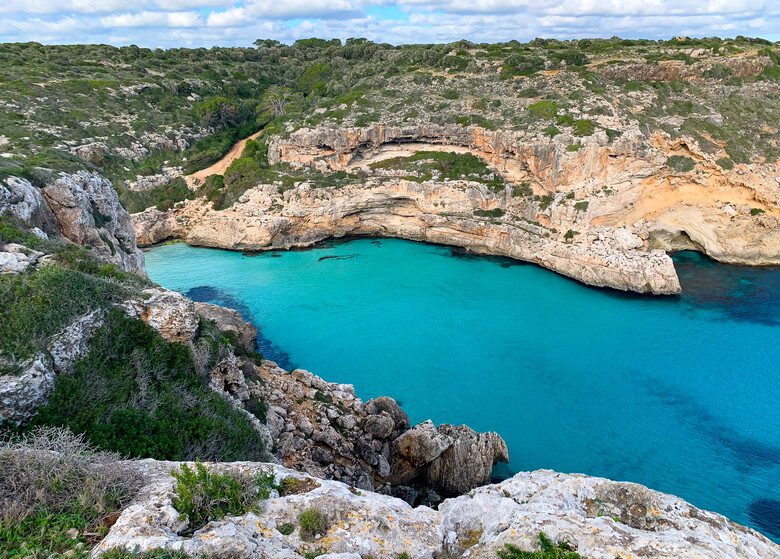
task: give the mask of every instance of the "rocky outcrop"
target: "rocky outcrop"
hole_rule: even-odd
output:
[[[83,171],[72,174],[60,173],[47,179],[44,186],[38,188],[25,179],[17,177],[10,177],[0,181],[0,214],[7,211],[30,226],[42,236],[52,235],[90,248],[95,256],[115,264],[123,270],[144,274],[144,264],[143,255],[136,245],[136,233],[130,216],[120,203],[118,196],[111,183],[100,174]]]
[[[151,209],[134,216],[140,244],[147,245],[178,237],[190,244],[237,250],[272,250],[310,246],[321,239],[348,235],[387,236],[460,246],[476,253],[499,255],[532,262],[591,285],[655,294],[679,293],[680,287],[672,262],[664,251],[690,247],[726,262],[760,265],[780,263],[780,188],[776,179],[780,171],[774,163],[739,165],[728,171],[715,163],[725,152],[704,152],[693,139],[673,139],[662,133],[648,135],[631,126],[611,141],[602,130],[585,139],[559,134],[555,138],[531,141],[520,133],[435,125],[398,127],[379,125],[367,128],[298,130],[286,138],[274,137],[269,144],[269,161],[313,167],[327,172],[345,170],[363,177],[359,183],[339,188],[314,188],[306,182],[280,195],[276,185],[260,185],[246,192],[231,209],[216,212],[206,201],[189,201],[166,213]],[[372,169],[369,164],[422,150],[468,152],[479,156],[506,180],[507,187],[496,190],[474,180],[408,180],[381,169]],[[695,168],[685,173],[667,166],[670,156],[687,158]]]
[[[247,381],[251,395],[263,400],[268,404],[268,426],[277,442],[278,455],[284,465],[321,477],[333,478],[363,489],[374,489],[403,496],[411,502],[438,501],[439,497],[423,488],[430,488],[445,494],[459,493],[489,482],[492,466],[498,461],[508,461],[508,451],[502,438],[495,433],[477,433],[465,426],[442,425],[437,428],[429,420],[410,429],[409,418],[391,397],[382,397],[363,402],[357,398],[351,385],[329,383],[307,371],[299,369],[289,372],[270,361],[263,361],[256,372],[262,382]]]
[[[108,179],[98,174],[80,171],[71,175],[62,173],[41,189],[43,196],[57,220],[60,234],[67,239],[82,246],[91,246],[96,255],[117,265],[124,270],[144,273],[143,254],[136,248],[136,238],[131,217],[120,203],[117,193]]]
[[[49,343],[46,352],[35,355],[22,363],[13,363],[0,361],[0,370],[5,373],[0,375],[0,426],[5,422],[16,425],[25,425],[36,415],[40,406],[46,403],[54,389],[55,377],[60,374],[72,372],[77,360],[87,354],[90,341],[94,333],[104,322],[104,311],[96,310],[75,319],[65,328],[54,336]]]
[[[8,243],[0,247],[0,274],[11,273],[21,273],[31,266],[35,266],[44,259],[45,255],[43,252],[28,249],[21,245],[13,243]]]
[[[191,556],[297,559],[322,553],[321,557],[397,557],[404,553],[416,559],[443,557],[495,558],[506,543],[528,551],[537,549],[536,536],[542,531],[556,542],[566,542],[581,555],[593,559],[613,559],[617,557],[695,559],[772,559],[780,557],[780,548],[759,533],[738,525],[717,514],[701,510],[680,499],[638,485],[579,475],[561,474],[547,470],[520,473],[499,484],[482,487],[460,497],[443,501],[436,511],[424,506],[413,508],[400,499],[367,491],[357,491],[337,481],[310,478],[298,472],[269,464],[251,463],[214,464],[215,470],[248,473],[273,472],[277,483],[286,478],[296,479],[305,490],[284,496],[274,492],[256,511],[211,522],[188,538],[180,534],[186,524],[172,505],[174,480],[169,472],[180,464],[145,460],[135,464],[146,476],[146,483],[135,501],[124,510],[103,541],[92,552],[93,558],[113,548],[138,549],[164,548],[180,550]],[[298,513],[313,507],[322,511],[326,522],[325,533],[315,539],[303,539],[298,528]]]
[[[238,342],[246,348],[254,349],[256,344],[257,330],[253,325],[245,321],[241,315],[235,310],[206,303],[198,302],[194,302],[194,308],[197,313],[206,320],[214,322],[217,328],[222,332],[228,332],[233,334],[236,338]]]
[[[199,324],[199,316],[196,311],[195,305],[191,300],[176,292],[162,288],[154,288],[144,289],[141,297],[128,300],[121,307],[127,316],[141,319],[159,332],[164,339],[171,342],[191,343],[197,333]]]

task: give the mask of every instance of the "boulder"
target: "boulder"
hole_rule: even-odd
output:
[[[457,426],[444,424],[438,427],[439,433],[454,440],[453,444],[439,456],[431,462],[426,471],[426,479],[433,487],[450,494],[459,494],[467,492],[474,488],[489,482],[493,465],[499,461],[508,462],[509,458],[506,443],[497,433],[477,433],[466,425]]]
[[[206,320],[215,322],[220,332],[230,332],[235,334],[240,344],[249,349],[254,350],[256,346],[257,329],[251,324],[243,319],[240,313],[235,310],[207,303],[195,302],[194,306],[197,313]]]
[[[157,330],[164,339],[171,342],[191,343],[197,332],[199,324],[199,316],[192,301],[179,293],[162,288],[149,288],[142,291],[143,298],[129,300],[119,306],[124,310],[126,315],[132,318],[139,318]]]
[[[364,419],[363,427],[366,432],[378,439],[386,439],[392,434],[395,425],[393,419],[387,415],[369,415]]]
[[[393,398],[383,396],[366,401],[364,410],[367,415],[377,415],[383,412],[387,413],[393,420],[394,424],[396,430],[403,431],[410,427],[410,421],[408,416],[400,407]]]

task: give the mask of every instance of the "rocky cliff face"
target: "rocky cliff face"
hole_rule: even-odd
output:
[[[511,132],[434,125],[426,126],[299,130],[286,139],[275,137],[269,146],[269,161],[319,169],[325,172],[344,171],[364,177],[357,186],[314,188],[305,182],[281,194],[275,185],[260,185],[247,191],[232,208],[215,212],[205,200],[185,202],[165,214],[153,208],[134,216],[140,245],[147,245],[171,238],[182,238],[190,244],[239,250],[262,250],[308,246],[324,238],[351,235],[387,236],[467,247],[472,252],[507,256],[535,263],[588,284],[652,294],[679,293],[680,286],[671,260],[664,251],[694,248],[722,261],[758,265],[780,263],[780,189],[776,164],[740,165],[730,172],[715,164],[718,154],[704,153],[695,142],[672,140],[662,133],[647,137],[637,128],[627,129],[612,143],[604,131],[598,131],[572,152],[575,138],[564,136],[530,142]],[[497,190],[474,180],[411,180],[370,166],[389,158],[413,154],[418,151],[453,151],[478,155],[506,180],[506,187]],[[672,168],[675,156],[693,164],[692,170],[680,171]]]
[[[81,171],[73,174],[62,173],[51,177],[39,188],[24,178],[10,177],[0,181],[0,214],[8,212],[38,230],[41,236],[61,237],[79,245],[91,247],[94,255],[115,264],[124,270],[145,274],[143,255],[136,245],[136,235],[131,217],[121,205],[117,194],[109,180],[96,173]]]
[[[754,531],[735,524],[718,514],[703,511],[675,497],[653,491],[639,485],[577,475],[560,474],[547,470],[521,473],[497,485],[484,486],[463,496],[445,501],[435,510],[424,506],[413,508],[400,499],[365,491],[357,491],[339,482],[308,478],[295,471],[268,464],[249,463],[215,464],[216,470],[249,473],[273,471],[277,479],[294,478],[304,490],[283,497],[274,492],[258,511],[212,522],[189,537],[179,535],[185,524],[172,505],[174,480],[169,472],[179,464],[143,460],[136,466],[146,474],[146,483],[135,502],[125,509],[104,540],[94,549],[93,556],[114,548],[135,549],[165,548],[181,550],[192,556],[296,559],[323,553],[325,558],[397,557],[404,553],[416,559],[443,557],[495,558],[507,543],[524,550],[537,550],[536,538],[541,530],[556,542],[566,542],[581,555],[592,559],[613,559],[617,557],[680,559],[767,559],[780,557],[780,547]],[[326,520],[326,533],[315,539],[303,539],[297,527],[299,513],[311,507],[319,508]]]

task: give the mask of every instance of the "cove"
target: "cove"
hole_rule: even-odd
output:
[[[678,297],[653,298],[587,287],[538,267],[499,258],[474,257],[452,248],[391,239],[361,239],[320,245],[313,250],[252,254],[191,247],[180,243],[147,249],[146,267],[151,280],[200,300],[235,308],[259,328],[260,352],[287,368],[303,367],[330,381],[354,384],[359,397],[393,396],[416,423],[430,418],[436,423],[466,424],[479,431],[498,431],[508,443],[511,460],[507,473],[545,468],[635,482],[678,496],[701,508],[717,511],[780,542],[780,343],[780,269],[758,269],[721,265],[689,252],[675,257],[684,293]]]

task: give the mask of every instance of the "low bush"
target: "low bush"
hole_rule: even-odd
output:
[[[558,105],[555,101],[547,100],[543,100],[529,106],[528,111],[533,117],[541,119],[551,119],[555,117],[559,109]]]
[[[565,542],[553,543],[546,534],[540,532],[537,537],[538,544],[541,550],[537,551],[524,551],[510,544],[505,544],[505,550],[498,550],[497,553],[501,559],[587,559],[572,550],[570,546]]]
[[[0,558],[21,556],[20,550],[25,550],[24,556],[44,557],[74,549],[81,550],[80,556],[87,556],[87,534],[103,537],[110,525],[110,516],[133,498],[143,479],[129,465],[116,462],[120,457],[116,454],[100,451],[86,442],[83,436],[75,435],[66,429],[45,427],[36,429],[22,437],[0,441]]]
[[[187,519],[187,527],[183,533],[191,534],[212,521],[227,516],[238,516],[257,509],[258,500],[267,499],[273,486],[273,475],[262,475],[253,477],[243,473],[229,472],[222,474],[208,470],[202,463],[196,462],[192,469],[185,463],[178,469],[171,472],[176,481],[172,503],[175,509]]]
[[[473,212],[475,216],[486,217],[502,217],[505,213],[504,209],[498,208],[493,208],[495,209],[487,210],[477,209]]]
[[[589,205],[589,201],[579,201],[581,202],[577,202],[574,204],[574,208],[579,211],[586,211]]]
[[[312,507],[301,512],[298,517],[300,528],[300,535],[302,539],[309,539],[315,536],[324,534],[327,530],[327,521],[325,515],[320,509]]]
[[[677,172],[689,172],[693,170],[696,166],[696,162],[692,159],[688,157],[684,156],[669,156],[666,163],[669,168]]]
[[[720,167],[726,170],[731,170],[734,168],[734,164],[732,160],[727,157],[721,157],[723,158],[719,158],[716,162]]]
[[[85,250],[66,250],[61,251],[62,260],[69,261],[72,265],[51,264],[20,274],[0,275],[0,356],[21,362],[46,346],[50,338],[76,317],[100,308],[107,309],[114,303],[126,299],[133,287],[122,282],[113,266],[85,256]]]

